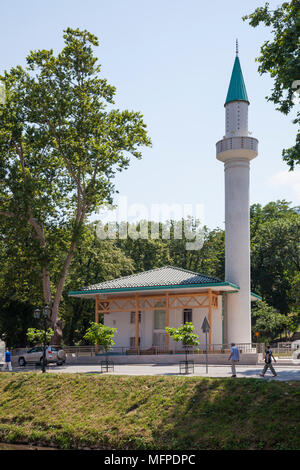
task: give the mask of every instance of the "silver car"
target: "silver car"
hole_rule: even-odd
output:
[[[24,366],[28,363],[41,364],[42,366],[43,358],[43,346],[37,346],[28,350],[19,357],[18,362],[19,366]],[[57,365],[61,365],[65,363],[66,359],[66,353],[61,347],[57,346],[48,346],[46,349],[46,364],[52,363],[56,363]]]

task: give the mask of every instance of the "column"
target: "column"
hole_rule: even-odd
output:
[[[135,294],[136,303],[135,316],[135,347],[138,352],[139,346],[139,307],[138,296],[139,295]]]
[[[212,289],[208,289],[209,307],[208,321],[210,326],[209,333],[209,349],[211,349],[212,341]]]
[[[167,291],[166,296],[166,327],[169,327],[170,325],[169,307],[169,294]],[[166,333],[165,342],[166,351],[169,351],[169,341],[170,339],[169,334]]]

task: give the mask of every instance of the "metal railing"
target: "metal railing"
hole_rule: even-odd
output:
[[[116,346],[112,347],[108,356],[145,355],[179,354],[185,354],[185,350],[179,343],[171,346],[167,351],[166,346],[152,346],[148,348],[140,347],[137,349],[124,346],[120,347]],[[106,356],[105,349],[101,346],[68,346],[64,345],[63,347],[68,357],[81,357]],[[274,356],[280,359],[293,359],[298,352],[300,356],[300,344],[294,344],[290,342],[271,344],[271,348]],[[254,353],[260,353],[264,354],[265,348],[265,343],[238,343],[236,344],[241,354]],[[207,351],[210,354],[229,354],[231,346],[230,344],[210,344]],[[206,354],[206,344],[201,344],[196,347],[188,347],[188,354]],[[17,348],[12,351],[11,350],[12,356],[19,356],[31,348]]]
[[[140,348],[121,347],[113,346],[109,352],[109,356],[138,355],[150,355],[173,354],[185,354],[185,349],[179,345],[166,350],[165,346],[152,346],[148,348],[138,347]],[[63,348],[69,357],[80,357],[84,356],[88,357],[97,356],[106,356],[105,349],[101,346],[63,346]],[[231,344],[213,344],[208,346],[208,354],[221,354],[230,352]],[[256,344],[246,343],[240,343],[236,345],[241,353],[256,353],[257,349]],[[206,354],[206,346],[201,344],[196,347],[188,347],[188,354]]]
[[[217,154],[233,149],[247,149],[252,150],[256,152],[258,151],[258,141],[256,138],[243,136],[236,136],[234,137],[228,137],[221,140],[217,142],[216,146],[216,150]]]
[[[300,355],[300,345],[294,344],[291,342],[281,342],[283,343],[278,343],[270,344],[274,356],[275,356],[279,359],[291,359],[295,358],[296,352],[298,351]]]

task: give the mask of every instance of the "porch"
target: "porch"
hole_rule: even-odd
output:
[[[102,314],[104,317],[104,324],[109,324],[113,326],[107,319],[106,315],[117,314],[119,319],[129,313],[134,321],[134,336],[129,348],[126,348],[128,354],[140,353],[141,350],[145,354],[154,354],[158,351],[168,353],[175,352],[174,347],[170,348],[170,337],[165,331],[165,327],[169,327],[180,326],[171,323],[177,311],[181,311],[187,314],[184,321],[190,321],[188,313],[197,312],[201,309],[207,316],[210,327],[208,342],[211,350],[213,334],[213,330],[215,323],[213,317],[213,311],[218,309],[220,292],[209,289],[205,291],[186,293],[179,292],[171,293],[168,290],[161,294],[140,294],[136,292],[129,296],[111,295],[105,297],[98,295],[95,296],[95,322],[100,323]],[[154,316],[153,329],[147,324],[147,336],[151,335],[153,339],[151,344],[146,347],[141,347],[141,338],[140,334],[141,316],[142,312],[148,312],[149,316],[153,312]]]

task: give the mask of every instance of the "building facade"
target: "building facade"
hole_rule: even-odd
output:
[[[182,345],[174,342],[165,331],[165,326],[178,327],[186,322],[192,322],[199,337],[200,347],[204,348],[206,338],[201,328],[204,318],[208,320],[210,327],[208,342],[210,346],[221,350],[223,345],[228,342],[226,331],[228,320],[226,312],[227,297],[239,294],[239,287],[229,282],[224,282],[219,279],[199,274],[194,272],[171,266],[166,266],[148,271],[89,286],[83,290],[70,292],[69,296],[95,299],[95,322],[103,321],[104,325],[116,328],[117,332],[115,336],[115,348],[122,348],[126,350],[137,350],[145,352],[174,352],[182,349]],[[252,300],[257,300],[256,294],[251,294]]]

